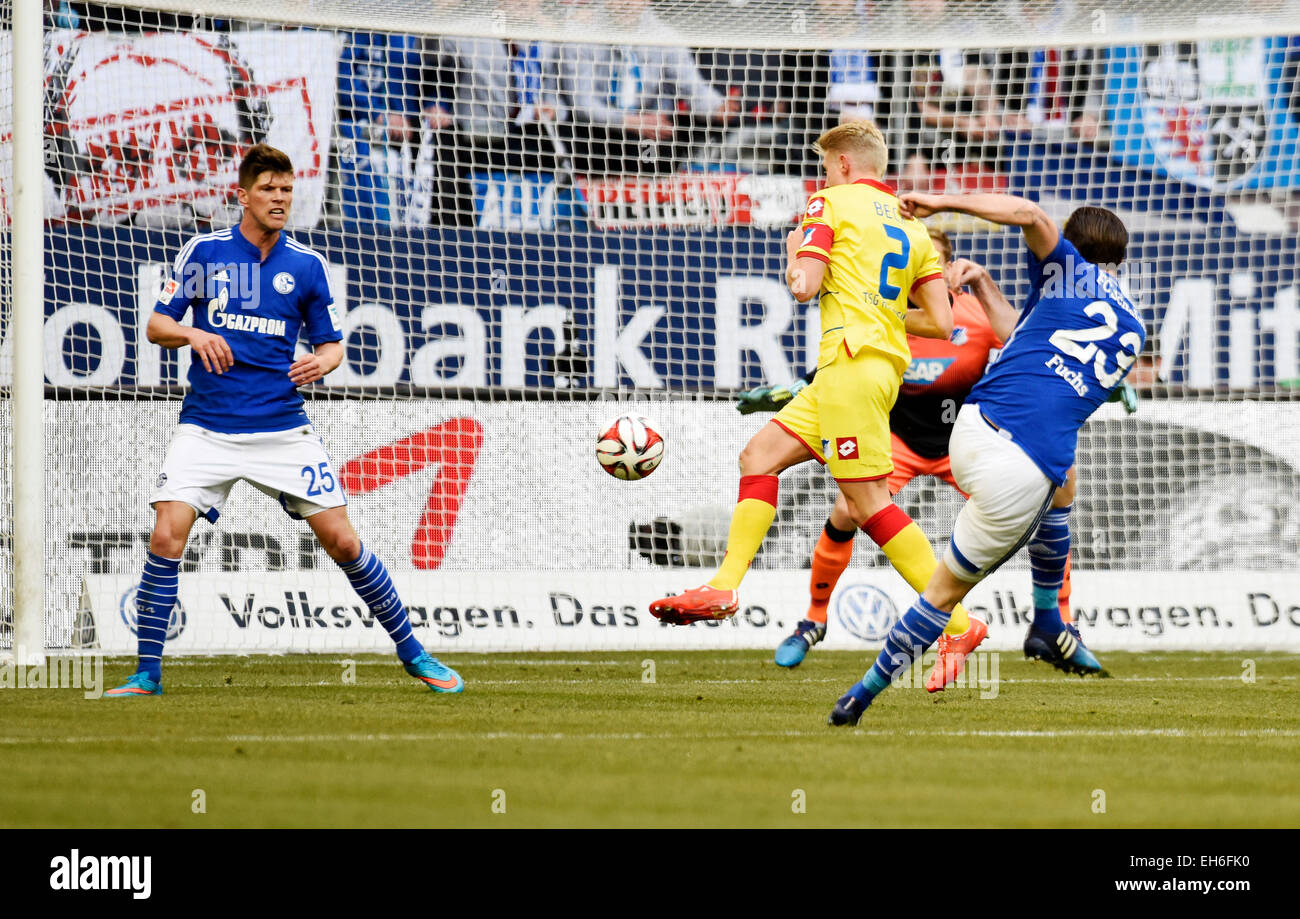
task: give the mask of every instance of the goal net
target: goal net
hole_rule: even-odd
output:
[[[982,0],[516,0],[512,3],[235,0],[117,4],[46,2],[42,137],[14,130],[11,33],[0,32],[0,184],[7,224],[0,246],[0,445],[0,648],[12,644],[14,555],[43,552],[45,646],[134,652],[135,591],[154,518],[148,502],[178,418],[191,356],[149,344],[144,329],[178,253],[191,238],[237,224],[236,173],[243,151],[262,141],[286,151],[296,170],[288,234],[326,259],[347,352],[342,367],[303,393],[333,467],[303,474],[342,487],[361,539],[391,569],[420,637],[431,650],[774,647],[805,611],[809,557],[835,495],[834,482],[813,462],[782,475],[777,519],[741,590],[741,613],[726,623],[670,629],[648,616],[648,601],[701,583],[721,558],[737,483],[736,455],[766,416],[737,412],[737,391],[795,380],[814,364],[820,329],[816,304],[796,304],[783,285],[784,238],[821,182],[812,140],[840,120],[874,118],[891,146],[887,182],[901,191],[1004,191],[1035,198],[1058,223],[1083,203],[1113,208],[1131,231],[1124,282],[1147,322],[1148,344],[1131,375],[1138,411],[1106,404],[1080,433],[1070,605],[1095,648],[1300,647],[1300,406],[1300,294],[1296,274],[1300,189],[1300,17],[1293,2],[1136,4]],[[214,524],[198,520],[186,551],[167,653],[385,650],[390,641],[303,524],[242,482]],[[13,150],[39,142],[44,149],[44,446],[13,435],[12,259]],[[830,647],[874,648],[913,595],[864,536],[832,602]],[[1028,292],[1021,236],[974,219],[931,220],[1019,306]],[[649,417],[668,445],[661,468],[638,483],[608,477],[593,454],[604,423],[629,410]],[[1032,604],[1027,558],[1022,553],[970,596],[991,622],[993,647],[1018,648]],[[44,450],[44,544],[13,540],[13,459]],[[921,476],[896,497],[942,552],[962,498],[949,485]],[[905,394],[922,394],[941,369],[918,359],[907,372]]]

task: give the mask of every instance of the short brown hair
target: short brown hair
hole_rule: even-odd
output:
[[[1108,265],[1117,266],[1125,260],[1128,241],[1128,233],[1122,221],[1114,212],[1102,207],[1084,206],[1074,211],[1066,221],[1063,231],[1064,236],[1088,262],[1104,266]]]
[[[240,187],[246,190],[251,189],[258,176],[267,171],[277,174],[294,173],[291,161],[286,153],[265,143],[259,143],[250,148],[240,164],[238,181]]]
[[[856,120],[840,124],[824,132],[812,147],[820,157],[832,152],[847,153],[854,157],[860,165],[869,169],[879,176],[884,176],[888,163],[888,148],[880,129],[871,120]]]
[[[953,261],[954,250],[951,240],[943,230],[936,228],[928,228],[928,233],[936,248],[943,264],[947,264]]]

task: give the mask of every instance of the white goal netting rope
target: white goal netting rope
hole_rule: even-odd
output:
[[[1149,345],[1131,377],[1141,401],[1135,417],[1107,405],[1081,435],[1073,562],[1080,572],[1160,572],[1152,584],[1174,590],[1180,571],[1234,573],[1288,570],[1300,557],[1300,437],[1293,395],[1300,383],[1300,295],[1295,270],[1300,202],[1300,22],[1294,3],[1083,4],[1040,2],[584,2],[205,2],[203,16],[162,0],[147,6],[61,2],[46,4],[45,73],[47,644],[102,641],[106,618],[125,621],[153,519],[147,503],[183,396],[188,357],[149,346],[143,329],[174,256],[191,236],[238,222],[234,180],[241,153],[258,141],[285,149],[296,167],[290,234],[326,256],[345,331],[346,363],[308,393],[308,411],[326,441],[364,541],[419,591],[459,594],[455,639],[480,628],[463,611],[482,608],[490,632],[513,600],[472,599],[485,581],[535,587],[546,616],[566,617],[601,578],[689,587],[680,566],[712,566],[720,554],[735,486],[734,457],[764,416],[738,414],[730,393],[799,376],[814,362],[817,308],[795,304],[782,285],[783,238],[820,180],[811,141],[841,119],[874,118],[892,147],[888,181],[901,190],[1004,191],[1032,196],[1060,221],[1081,203],[1115,208],[1133,234],[1125,281],[1148,321]],[[185,560],[219,619],[257,621],[259,609],[301,607],[334,568],[303,528],[252,490],[239,485],[216,527],[198,523]],[[811,464],[784,477],[778,519],[754,570],[785,574],[793,607],[834,486]],[[649,480],[627,484],[606,477],[591,454],[601,424],[630,407],[650,416],[667,439],[667,459]],[[943,220],[958,256],[982,262],[1016,305],[1027,291],[1020,237],[973,221]],[[934,479],[919,479],[897,499],[941,546],[961,497]],[[8,201],[13,143],[9,34],[0,32],[0,193]],[[12,498],[8,462],[0,482],[0,588],[9,611]],[[308,628],[243,637],[247,649],[332,647]],[[0,390],[10,390],[9,284],[0,312]],[[193,648],[228,647],[192,612]],[[1205,601],[1225,603],[1252,590],[1238,578]],[[1023,605],[1030,591],[1023,558],[1009,566]],[[884,564],[863,538],[854,570]],[[6,458],[31,446],[14,442],[7,419],[0,432]],[[635,606],[614,588],[601,608]],[[545,646],[546,639],[509,637],[504,644]],[[1094,608],[1116,606],[1101,585]]]

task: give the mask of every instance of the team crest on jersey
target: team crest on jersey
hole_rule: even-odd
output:
[[[958,326],[954,326],[950,339],[951,343],[958,346],[966,345],[968,339],[967,327]]]
[[[160,489],[164,486],[167,481],[167,474],[164,472],[159,474],[156,481],[156,488]]]
[[[278,272],[273,279],[273,286],[276,291],[282,295],[286,295],[294,289],[295,283],[293,278],[288,272]]]
[[[175,294],[180,288],[179,282],[174,278],[170,278],[163,286],[159,295],[159,301],[165,305],[170,304]]]
[[[815,217],[820,216],[824,209],[824,201],[820,198],[815,198],[809,202],[807,209],[808,216]]]
[[[815,233],[814,228],[809,228],[805,233],[803,244],[805,246],[812,244]]]
[[[840,459],[844,460],[855,459],[860,459],[859,454],[858,443],[856,437],[842,437],[836,439],[835,443],[836,447],[836,453]]]

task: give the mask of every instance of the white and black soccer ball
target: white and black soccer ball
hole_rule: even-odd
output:
[[[596,455],[603,469],[616,478],[629,481],[643,479],[656,469],[662,460],[664,452],[664,440],[645,417],[634,414],[626,414],[615,419],[603,428],[596,446]]]

